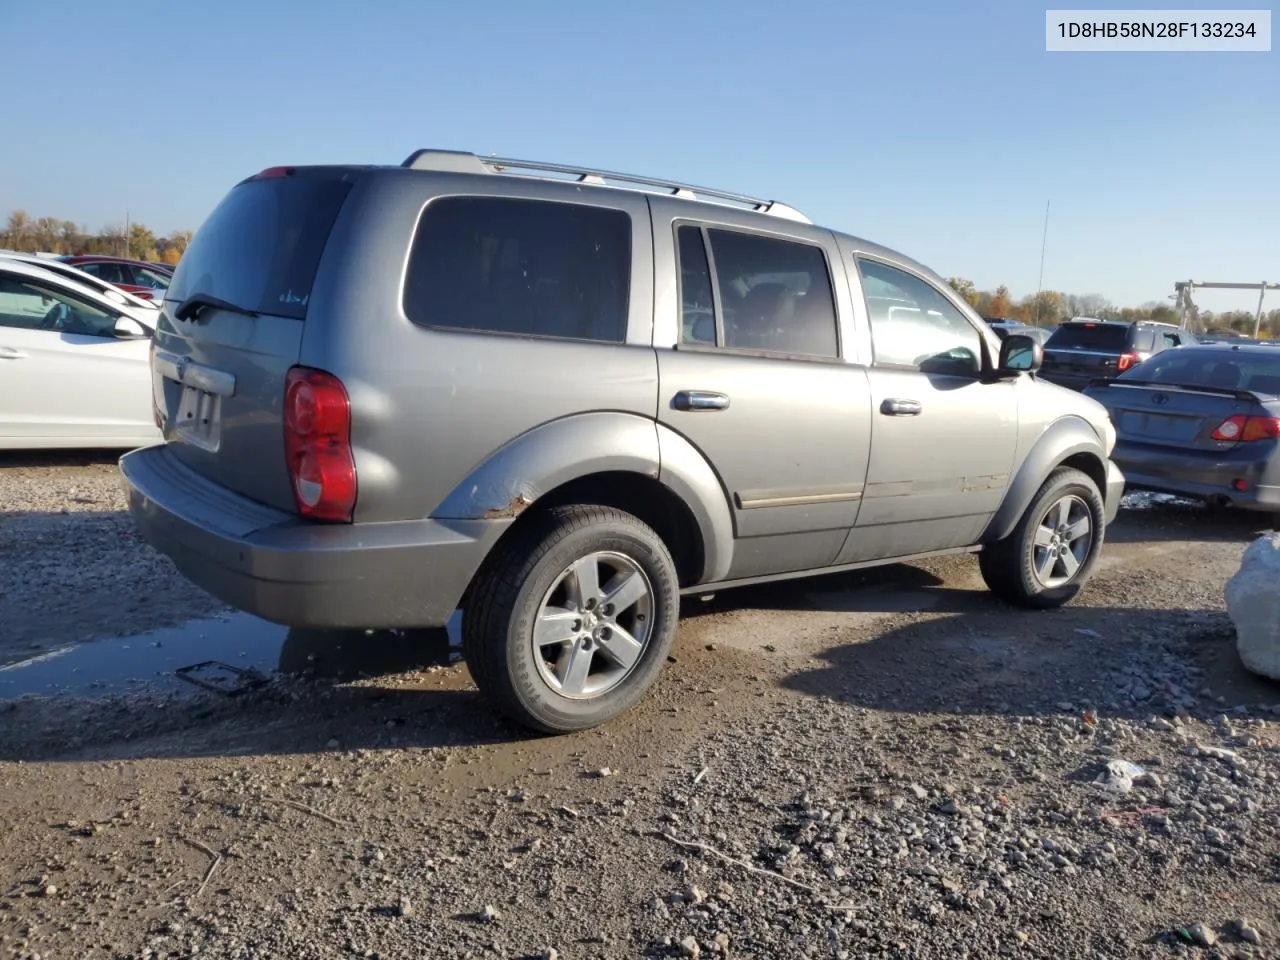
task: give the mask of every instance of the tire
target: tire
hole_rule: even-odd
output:
[[[496,548],[478,574],[463,615],[463,653],[473,678],[483,695],[507,718],[541,733],[565,733],[599,726],[628,710],[644,695],[664,667],[680,615],[677,568],[665,544],[651,528],[629,513],[602,506],[566,506],[537,513]],[[617,610],[609,608],[609,591],[626,582],[628,591],[615,597]],[[535,647],[535,625],[541,621],[545,645]],[[590,584],[593,570],[599,587]]]
[[[1035,609],[1047,609],[1062,606],[1074,598],[1089,579],[1104,541],[1105,531],[1105,506],[1097,485],[1088,475],[1076,469],[1063,467],[1050,474],[1009,536],[985,547],[979,554],[979,567],[985,583],[994,594],[1015,605]],[[1075,530],[1078,536],[1053,540],[1063,504],[1067,504],[1068,517],[1067,530]],[[1064,546],[1069,552],[1050,562],[1045,550]],[[1079,522],[1087,517],[1089,530],[1081,535]],[[1049,540],[1049,544],[1037,545],[1038,532],[1042,541]]]

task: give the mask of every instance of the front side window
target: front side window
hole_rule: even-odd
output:
[[[816,245],[735,231],[681,226],[678,233],[681,277],[682,342],[789,355],[834,358],[839,355],[837,324],[831,282],[824,252]],[[713,283],[720,313],[717,322],[711,293]]]
[[[411,252],[404,295],[404,313],[419,325],[485,332],[609,342],[625,342],[630,289],[632,223],[629,214],[620,210],[563,202],[485,197],[443,197],[430,202],[422,216]]]
[[[113,337],[117,316],[98,306],[58,289],[18,275],[0,275],[0,326],[82,335],[106,337]]]
[[[943,294],[926,281],[905,271],[876,261],[859,259],[857,263],[869,314],[875,361],[877,365],[915,368],[923,372],[972,376],[981,372],[981,337],[977,330]]]

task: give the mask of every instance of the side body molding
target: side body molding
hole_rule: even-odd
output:
[[[1006,493],[1004,500],[992,519],[982,538],[983,544],[1002,539],[1011,533],[1036,494],[1054,468],[1068,458],[1082,454],[1091,455],[1097,462],[1096,472],[1101,476],[1106,477],[1107,454],[1102,440],[1089,424],[1082,418],[1072,415],[1054,421],[1040,435],[1023,458]]]
[[[723,579],[729,570],[733,549],[733,526],[727,499],[720,481],[704,457],[681,436],[645,417],[619,412],[596,412],[570,416],[543,424],[514,439],[481,463],[431,512],[432,519],[512,519],[549,492],[570,481],[604,472],[628,472],[642,475],[664,484],[687,505],[700,530],[705,561],[701,582]]]

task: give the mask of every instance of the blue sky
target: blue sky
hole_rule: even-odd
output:
[[[1166,297],[1177,279],[1280,281],[1280,54],[1046,54],[1043,4],[1015,3],[650,0],[646,3],[399,0],[280,2],[131,0],[127,4],[2,0],[0,18],[12,112],[0,164],[0,217],[16,207],[97,227],[128,214],[160,231],[196,226],[233,182],[270,164],[342,161],[397,163],[418,146],[433,146],[620,169],[782,199],[825,225],[877,240],[987,289],[1006,282],[1017,296],[1035,291],[1046,200],[1052,200],[1044,286],[1134,303]],[[1199,296],[1214,308],[1254,308],[1255,294]]]

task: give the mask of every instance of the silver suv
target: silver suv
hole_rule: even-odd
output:
[[[476,683],[507,716],[543,732],[593,727],[631,707],[657,677],[675,635],[681,595],[949,553],[977,552],[985,582],[1005,600],[1042,609],[1067,603],[1090,575],[1124,485],[1109,456],[1116,436],[1101,404],[1035,378],[1042,348],[1015,333],[1002,340],[933,272],[886,248],[818,226],[787,205],[647,178],[427,149],[396,166],[273,167],[236,185],[199,230],[168,288],[153,346],[154,400],[166,442],[122,458],[132,512],[144,536],[194,582],[231,605],[288,626],[377,628],[443,625],[461,608],[464,653]]]

